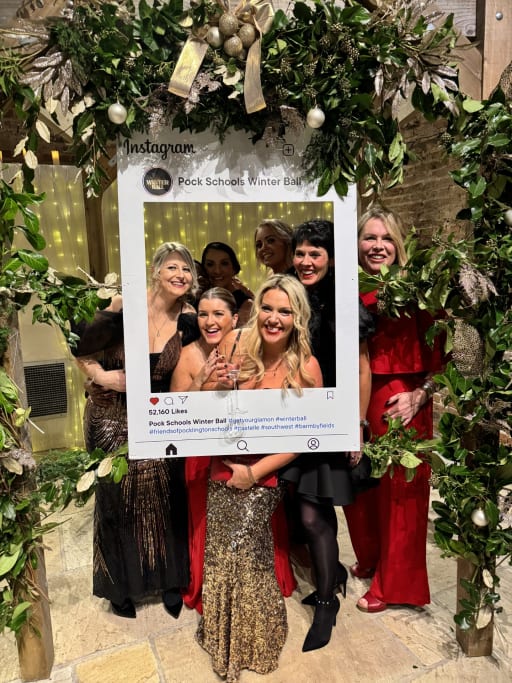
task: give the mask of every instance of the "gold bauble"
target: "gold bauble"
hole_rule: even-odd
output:
[[[223,47],[226,54],[232,57],[238,57],[241,53],[243,49],[242,42],[238,36],[232,36],[226,40]]]
[[[219,22],[219,28],[222,34],[227,37],[234,35],[238,29],[238,19],[234,14],[230,13],[225,13],[220,16]]]
[[[240,39],[244,48],[249,48],[254,42],[256,38],[256,30],[252,24],[244,23],[238,32],[238,36]]]

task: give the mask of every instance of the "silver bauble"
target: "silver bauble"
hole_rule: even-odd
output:
[[[223,47],[226,54],[232,57],[237,57],[242,53],[243,47],[241,40],[236,36],[232,36],[226,40]]]
[[[234,14],[230,13],[225,13],[220,16],[219,22],[219,28],[223,35],[227,37],[234,35],[238,29],[238,19]]]
[[[481,508],[475,508],[471,514],[471,518],[473,522],[476,526],[483,527],[487,526],[489,523],[489,521],[484,510]]]
[[[507,209],[504,214],[504,218],[505,222],[508,226],[512,226],[512,209]]]
[[[224,38],[221,33],[217,26],[213,26],[208,29],[208,31],[206,36],[206,40],[211,47],[215,48],[219,48],[224,42]]]
[[[110,105],[107,112],[109,120],[113,123],[119,125],[123,124],[126,120],[127,116],[127,110],[121,103],[117,102]]]
[[[322,109],[318,107],[314,107],[308,111],[306,119],[308,125],[312,128],[320,128],[323,124],[325,120],[325,114]]]
[[[249,48],[254,42],[256,38],[256,30],[252,24],[248,24],[246,23],[241,26],[238,32],[238,36],[242,42],[243,48]]]

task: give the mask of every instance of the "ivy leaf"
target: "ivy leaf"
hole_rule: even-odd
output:
[[[465,99],[462,104],[463,108],[466,112],[474,113],[483,109],[485,105],[480,101],[475,100],[471,99]]]
[[[488,144],[495,147],[501,147],[506,146],[510,143],[511,139],[508,135],[502,134],[498,134],[491,136],[488,140]]]
[[[26,250],[18,250],[17,254],[20,261],[28,266],[35,271],[43,273],[47,271],[48,267],[48,259],[41,254],[34,252]]]
[[[319,182],[317,192],[318,196],[322,196],[326,194],[329,190],[332,184],[331,173],[330,169],[325,169]]]

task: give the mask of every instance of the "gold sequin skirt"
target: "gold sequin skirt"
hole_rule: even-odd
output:
[[[282,488],[256,486],[246,491],[227,487],[224,482],[210,481],[208,490],[207,531],[204,566],[203,593],[203,614],[196,635],[199,643],[211,656],[214,671],[231,683],[237,681],[242,669],[249,669],[264,675],[275,670],[287,635],[286,607],[275,577],[273,541],[271,526],[271,517],[282,496]]]

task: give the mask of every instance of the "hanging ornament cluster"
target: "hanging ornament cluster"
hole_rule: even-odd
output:
[[[221,48],[228,57],[246,61],[245,68],[244,97],[247,113],[253,113],[266,107],[261,85],[261,38],[271,27],[274,14],[272,4],[265,0],[243,0],[234,9],[230,9],[229,3],[224,0],[216,0],[222,9],[220,15],[217,7],[207,19],[207,23],[202,26],[191,26],[190,16],[182,26],[190,29],[190,34],[179,57],[168,87],[170,92],[184,98],[188,98],[195,78],[198,74],[209,47],[216,50]]]
[[[220,17],[218,21],[218,26],[210,26],[206,35],[206,40],[211,47],[216,48],[223,46],[224,52],[229,56],[244,59],[247,55],[246,50],[252,46],[257,37],[257,31],[254,25],[253,15],[249,12],[247,12],[239,18],[234,14],[230,12],[225,12]]]

